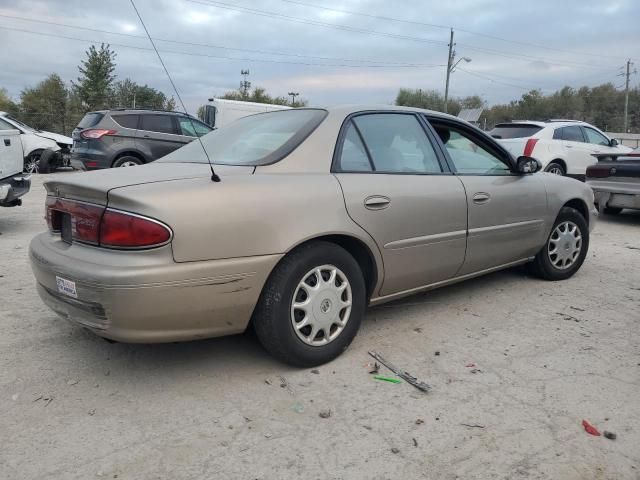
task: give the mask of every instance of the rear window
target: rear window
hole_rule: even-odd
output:
[[[174,124],[172,116],[159,114],[146,114],[142,116],[141,129],[147,131],[162,133],[177,134]]]
[[[112,115],[112,119],[121,126],[127,128],[136,129],[138,124],[139,115]]]
[[[241,118],[200,138],[213,164],[256,166],[275,163],[289,154],[323,121],[327,114],[326,110],[316,109],[293,109],[258,114]],[[200,142],[192,142],[157,161],[166,162],[207,163],[207,159],[203,153]]]
[[[532,136],[542,129],[542,127],[528,124],[498,124],[489,132],[492,137],[498,139],[528,138]]]
[[[84,115],[84,116],[80,121],[77,127],[80,128],[89,128],[94,126],[98,124],[104,115],[103,113],[91,112]]]

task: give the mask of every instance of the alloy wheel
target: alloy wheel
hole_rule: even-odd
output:
[[[298,338],[308,345],[315,346],[323,346],[333,341],[341,334],[350,318],[352,302],[352,295],[351,286],[347,277],[341,270],[332,265],[322,265],[311,270],[304,275],[294,292],[291,308],[291,323]]]

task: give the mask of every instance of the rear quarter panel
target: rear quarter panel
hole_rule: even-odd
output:
[[[371,237],[348,217],[339,183],[333,175],[326,173],[311,174],[281,173],[228,176],[217,184],[206,178],[190,179],[117,188],[109,192],[109,206],[153,217],[169,225],[173,231],[173,253],[176,263],[285,253],[305,241],[322,235],[343,234],[357,238],[367,245],[373,254],[380,270],[382,265],[377,248]]]

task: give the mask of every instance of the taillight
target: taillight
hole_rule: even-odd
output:
[[[526,143],[525,146],[524,150],[523,155],[528,157],[532,156],[534,148],[539,139],[535,138],[529,138]]]
[[[88,129],[81,132],[80,136],[86,139],[98,139],[106,135],[114,135],[118,132],[116,130],[106,129]]]
[[[103,206],[53,197],[47,197],[46,206],[46,219],[50,230],[55,233],[60,233],[63,239],[111,248],[135,249],[156,247],[165,244],[171,239],[172,233],[169,227],[155,220],[134,214],[108,209]]]
[[[615,174],[616,170],[615,167],[599,165],[594,165],[588,167],[586,171],[586,178],[605,178]]]
[[[168,227],[157,221],[124,212],[108,210],[103,215],[100,231],[100,246],[119,248],[145,248],[157,246],[167,243],[171,237],[171,232]]]
[[[72,240],[93,244],[98,244],[100,223],[105,207],[97,205],[79,202],[52,197],[48,197],[46,204],[46,217],[50,229],[55,232],[62,232],[64,237],[67,235]]]

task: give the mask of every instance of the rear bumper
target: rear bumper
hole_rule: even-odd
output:
[[[31,175],[22,175],[20,174],[0,180],[0,206],[14,206],[20,204],[19,198],[26,194],[30,190],[31,182]]]
[[[132,252],[112,251],[79,245],[67,245],[47,232],[34,238],[29,249],[31,264],[37,283],[38,292],[44,303],[60,316],[89,329],[101,336],[118,341],[137,343],[147,343],[189,340],[240,333],[245,330],[266,279],[281,256],[277,255],[197,262],[173,263],[170,245],[148,252]],[[76,297],[61,292],[58,286],[58,278],[73,282]]]
[[[92,170],[110,168],[112,163],[111,157],[103,153],[94,151],[84,151],[81,149],[75,149],[71,151],[70,159],[70,163],[73,168],[80,170]]]
[[[627,181],[589,180],[588,184],[591,186],[594,192],[595,202],[602,208],[606,207],[640,209],[640,182],[631,179]]]

